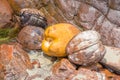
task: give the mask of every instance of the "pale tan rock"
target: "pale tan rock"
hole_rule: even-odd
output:
[[[113,47],[105,46],[106,52],[105,56],[103,58],[100,62],[104,65],[110,70],[113,72],[115,72],[119,74],[120,74],[120,49],[118,48]]]

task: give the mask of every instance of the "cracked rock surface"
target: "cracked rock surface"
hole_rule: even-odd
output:
[[[13,14],[19,16],[20,10],[24,8],[35,8],[37,9],[44,14],[47,19],[48,23],[48,26],[51,25],[62,22],[66,22],[74,24],[82,30],[95,30],[100,33],[101,37],[101,40],[104,45],[110,46],[116,47],[120,48],[120,27],[119,29],[120,23],[120,1],[118,0],[1,0],[0,3],[1,3],[0,12],[0,28],[3,28],[4,26],[9,24],[13,26],[13,21],[14,23],[13,16],[14,18]],[[19,47],[9,46],[7,44],[7,48],[4,50],[3,47],[0,51],[8,51],[5,53],[9,53],[14,55],[2,54],[0,54],[0,79],[11,80],[17,80],[15,79],[22,80],[61,80],[61,77],[65,79],[62,80],[65,80],[66,76],[63,75],[65,74],[68,76],[66,80],[71,80],[72,77],[73,79],[74,80],[79,79],[81,78],[86,79],[86,77],[89,77],[89,80],[92,80],[91,77],[94,77],[95,80],[98,79],[99,76],[96,75],[100,75],[102,76],[101,72],[103,72],[106,79],[107,80],[118,80],[120,79],[120,75],[117,75],[111,72],[104,68],[105,65],[99,69],[100,71],[95,72],[93,71],[82,68],[83,69],[72,69],[72,75],[68,74],[71,70],[70,66],[74,66],[67,62],[71,65],[66,65],[66,61],[62,60],[64,61],[58,66],[59,68],[58,69],[57,75],[52,75],[52,71],[51,68],[58,61],[60,61],[58,58],[56,62],[56,58],[45,56],[42,51],[35,52],[33,51],[29,52],[29,56],[31,61],[34,66],[33,70],[29,70],[29,66],[31,65],[23,62],[27,60],[29,61],[28,55],[25,56],[26,52],[22,51]],[[112,56],[111,51],[110,53],[111,55],[107,55],[104,57],[110,57],[105,60],[104,58],[102,64],[106,64],[110,66],[112,66],[109,64],[116,65],[116,67],[109,67],[116,70],[120,69],[119,66],[119,56]],[[9,52],[9,48],[13,50],[14,49],[16,53]],[[116,48],[115,47],[116,53],[115,55],[119,54],[120,49],[116,50]],[[107,50],[109,51],[114,49],[110,47]],[[114,60],[110,58],[116,57],[115,60]],[[103,78],[99,77],[102,78],[98,80],[103,80],[104,77]],[[73,67],[77,68],[79,67],[75,66]],[[22,53],[20,55],[19,51],[20,52]],[[81,76],[79,78],[78,74],[79,75]],[[87,73],[91,73],[90,75]],[[82,76],[80,75],[84,75],[84,77]],[[20,63],[22,64],[17,64]]]
[[[84,30],[92,29],[97,31],[101,34],[102,38],[102,42],[106,45],[118,47],[120,47],[120,43],[119,39],[120,39],[120,19],[120,1],[118,0],[39,0],[20,0],[22,1],[14,0],[9,0],[9,2],[11,5],[14,11],[17,12],[18,10],[18,13],[20,9],[28,7],[29,8],[36,8],[38,9],[45,14],[46,19],[47,18],[49,26],[50,25],[61,22],[66,22],[71,23],[80,27],[84,28]]]

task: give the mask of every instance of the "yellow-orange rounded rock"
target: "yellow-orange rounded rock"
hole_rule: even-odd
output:
[[[44,53],[50,56],[61,57],[62,57],[66,56],[65,49],[66,51],[66,47],[68,43],[72,38],[74,36],[80,32],[80,30],[76,27],[70,24],[66,23],[60,23],[58,24],[57,24],[50,26],[46,29],[44,34],[44,38],[42,42],[42,46],[41,47]]]

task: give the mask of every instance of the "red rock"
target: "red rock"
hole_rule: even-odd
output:
[[[5,25],[9,24],[10,27],[13,11],[12,13],[12,10],[8,2],[6,1],[8,0],[0,0],[0,5],[1,3],[0,8],[0,28],[7,27],[9,27]]]
[[[45,80],[66,80],[68,77],[76,72],[75,67],[66,59],[62,59],[62,60],[54,64],[51,71],[52,71],[52,76],[49,77]]]
[[[113,44],[109,46],[113,46],[114,45],[116,47],[120,48],[120,28],[118,27],[116,27],[112,29],[111,36],[111,40]],[[110,40],[107,42],[108,43]],[[109,35],[109,37],[110,37],[110,36]]]
[[[96,64],[98,65],[94,65],[85,67],[81,67],[79,68],[89,69],[89,70],[98,72],[103,73],[105,74],[106,80],[119,80],[120,78],[119,74],[114,74],[116,73],[111,72],[107,69],[102,66],[101,64]]]
[[[0,80],[2,79],[3,80],[3,79],[8,80],[15,80],[17,79],[22,80],[23,77],[24,79],[27,75],[26,69],[31,69],[32,67],[31,62],[30,64],[30,60],[28,54],[18,45],[20,44],[14,44],[10,45],[6,44],[2,44],[0,47]]]
[[[13,57],[13,50],[14,52],[13,47],[12,45],[6,45],[4,44],[0,46],[0,63],[5,65],[8,64]]]
[[[81,3],[77,14],[79,16],[75,16],[75,21],[82,26],[84,27],[82,28],[88,29],[92,29],[96,21],[96,20],[101,14],[98,10],[91,6],[87,4],[83,3]]]
[[[99,63],[95,64],[94,64],[90,66],[81,66],[81,68],[83,68],[90,69],[88,70],[99,72],[102,68],[103,70],[103,66]]]
[[[70,20],[74,18],[74,15],[76,15],[79,7],[80,6],[80,2],[72,0],[54,0],[55,3],[57,7],[61,10],[62,10],[63,15],[68,19]]]
[[[49,14],[45,8],[41,8],[41,10],[44,14],[47,20],[48,25],[53,25],[59,22],[54,18],[54,17]]]
[[[116,44],[120,45],[120,41],[117,41],[114,45],[114,42],[112,42],[113,38],[119,40],[119,38],[116,38],[110,34],[114,32],[113,28],[118,27],[120,26],[119,17],[120,17],[119,12],[120,14],[120,7],[119,5],[120,1],[118,0],[37,0],[33,1],[27,0],[8,0],[12,7],[15,12],[17,12],[17,10],[25,8],[34,8],[38,9],[44,13],[46,18],[47,18],[48,22],[49,26],[50,25],[61,22],[66,22],[74,24],[85,29],[85,30],[90,29],[94,29],[94,27],[96,31],[100,32],[101,36],[102,34],[102,39],[101,39],[104,44],[107,45],[118,47],[120,47],[116,45]],[[100,25],[98,22],[99,22],[100,18],[101,20]],[[118,33],[119,35],[119,30]],[[102,19],[101,18],[102,16]]]
[[[120,34],[120,27],[119,29],[118,25],[114,24],[108,20],[108,19],[103,16],[99,17],[94,27],[95,30],[99,32],[101,36],[101,40],[104,45],[110,46],[114,47],[112,46],[117,47],[119,48],[120,46],[120,40],[119,42],[120,36],[119,38]]]
[[[101,39],[102,43],[106,45],[113,46],[114,44],[113,45],[113,40],[112,37],[114,37],[110,34],[113,32],[113,28],[117,27],[116,26],[116,25],[111,23],[109,20],[104,17],[101,17],[100,16],[99,21],[96,22],[96,27],[95,28],[101,35]],[[100,19],[101,19],[102,20],[100,20]]]
[[[57,75],[55,76],[67,77],[71,74],[75,72],[75,67],[66,59],[62,59],[62,60],[58,62],[54,65],[53,64],[52,70],[52,74]]]
[[[120,11],[110,9],[108,14],[107,17],[109,20],[110,21],[112,21],[110,22],[118,25],[120,25]]]
[[[71,79],[71,78],[67,80],[106,80],[105,78],[105,74],[103,73],[92,71],[88,69],[82,68],[81,67],[78,71],[77,75],[76,75]]]
[[[83,0],[83,2],[84,2],[90,5],[91,6],[95,7],[97,9],[105,15],[107,14],[109,8],[108,5],[109,1],[107,0],[84,0],[86,1]]]

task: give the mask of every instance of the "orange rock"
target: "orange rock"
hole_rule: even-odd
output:
[[[13,56],[13,46],[11,45],[2,44],[0,47],[0,63],[5,65],[9,63]]]
[[[45,30],[44,38],[42,44],[42,49],[44,53],[50,56],[62,57],[66,56],[66,54],[65,49],[67,44],[71,39],[71,38],[80,32],[80,30],[76,27],[70,24],[66,23],[58,23],[60,24],[56,24],[49,27]]]
[[[19,44],[14,44],[10,45],[6,44],[2,44],[0,47],[0,80],[2,79],[6,80],[10,79],[8,80],[23,80],[21,79],[27,76],[26,68],[27,69],[31,69],[32,67],[32,65],[29,58],[28,54],[21,48]]]

